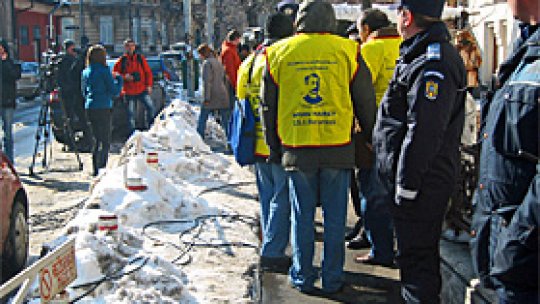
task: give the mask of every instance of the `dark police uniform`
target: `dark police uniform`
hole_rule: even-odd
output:
[[[498,78],[499,90],[491,97],[489,93],[482,103],[482,125],[481,138],[482,148],[480,158],[479,183],[473,203],[474,209],[472,228],[474,237],[471,241],[471,248],[474,267],[484,286],[500,289],[512,288],[506,280],[504,283],[490,275],[493,267],[496,244],[508,241],[499,239],[499,235],[509,236],[504,233],[515,211],[523,202],[535,174],[535,166],[538,162],[538,103],[540,96],[540,32],[539,27],[523,26],[521,38],[516,41],[513,52],[500,68]],[[538,293],[538,285],[532,291]],[[538,267],[536,273],[538,277]]]
[[[462,60],[454,47],[449,43],[450,35],[444,23],[436,22],[424,31],[404,41],[400,47],[400,54],[392,80],[380,106],[374,133],[374,143],[377,169],[382,181],[395,196],[392,212],[398,245],[398,261],[402,285],[402,296],[407,303],[438,303],[441,285],[439,261],[439,240],[443,218],[449,198],[454,187],[459,164],[459,142],[464,123],[464,108],[466,81],[465,70]]]

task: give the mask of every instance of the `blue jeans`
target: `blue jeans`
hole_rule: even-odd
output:
[[[316,205],[318,201],[322,203],[324,223],[324,245],[322,261],[322,286],[324,292],[335,292],[341,288],[345,253],[344,244],[344,237],[347,211],[348,191],[350,180],[350,170],[344,169],[315,169],[311,170],[289,172],[289,188],[292,207],[292,235],[293,263],[289,272],[290,280],[293,285],[302,291],[309,291],[313,289],[314,282],[317,277],[313,264],[315,233],[314,228],[314,220]]]
[[[147,128],[152,124],[154,117],[154,107],[153,102],[150,96],[146,91],[138,95],[126,95],[125,97],[128,104],[128,118],[131,130],[135,130],[135,120],[137,109],[137,101],[143,104],[146,110],[146,116]]]
[[[394,258],[393,231],[392,217],[389,209],[393,203],[393,199],[379,179],[377,172],[374,168],[371,169],[361,169],[358,174],[358,178],[360,182],[360,193],[362,218],[364,222],[364,227],[368,240],[371,245],[371,249],[370,254],[376,262],[392,264]]]
[[[14,163],[14,148],[12,128],[14,116],[14,109],[10,108],[0,107],[0,118],[2,122],[1,126],[3,131],[3,150],[6,155],[11,162]]]
[[[201,137],[202,138],[204,139],[205,135],[206,124],[210,113],[214,111],[218,111],[218,112],[220,116],[220,122],[222,127],[226,132],[227,134],[228,128],[228,122],[230,115],[230,110],[228,109],[220,109],[218,110],[209,109],[202,107],[201,106],[200,113],[197,125],[197,131]]]
[[[290,229],[291,205],[289,199],[289,194],[287,174],[283,167],[274,163],[256,162],[255,164],[257,185],[259,193],[261,206],[261,223],[263,234],[263,239],[261,251],[261,256],[273,258],[285,257],[285,251],[288,245],[290,236]]]

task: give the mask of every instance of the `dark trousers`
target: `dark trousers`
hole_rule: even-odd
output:
[[[94,137],[94,143],[92,151],[93,161],[93,174],[94,176],[98,174],[99,169],[104,168],[107,162],[111,139],[111,133],[112,109],[87,109],[87,114],[92,130]]]
[[[440,192],[431,189],[441,189],[440,186],[426,189],[420,189],[418,196],[415,200],[402,202],[400,206],[393,205],[392,212],[398,248],[397,260],[400,271],[402,297],[407,304],[426,303],[440,303],[441,278],[440,269],[440,258],[439,243],[444,215],[450,195],[450,191]]]

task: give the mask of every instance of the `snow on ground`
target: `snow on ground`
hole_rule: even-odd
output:
[[[148,132],[136,132],[126,144],[117,165],[102,172],[93,184],[89,198],[78,214],[65,228],[64,233],[76,237],[76,257],[78,277],[71,287],[98,280],[106,276],[118,277],[102,284],[79,303],[131,303],[135,302],[164,303],[250,303],[254,285],[253,275],[258,261],[258,206],[253,174],[240,167],[228,156],[214,153],[195,131],[198,109],[180,100],[174,100],[161,114]],[[97,228],[99,215],[117,214],[119,227],[117,232],[104,232]],[[224,142],[224,133],[212,118],[207,127],[207,140]],[[128,191],[124,181],[139,178],[148,187],[146,191]],[[147,152],[158,152],[159,167],[155,168],[146,163]],[[91,288],[68,288],[71,300]],[[153,221],[178,221],[151,225]],[[204,217],[198,221],[192,221],[198,217]]]

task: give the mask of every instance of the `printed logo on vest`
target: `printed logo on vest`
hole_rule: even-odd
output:
[[[319,95],[320,93],[320,76],[316,73],[312,73],[307,75],[304,77],[304,82],[307,89],[307,93],[306,94],[303,98],[307,103],[314,105],[319,103],[324,99]]]

